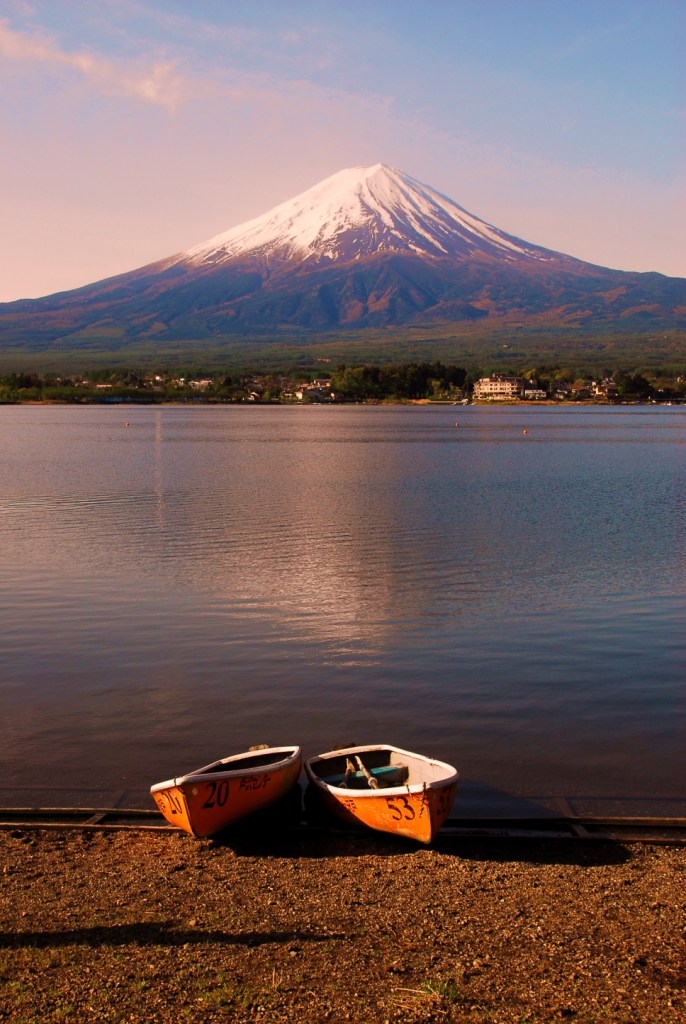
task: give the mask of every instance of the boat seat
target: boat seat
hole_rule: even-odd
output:
[[[408,767],[404,765],[389,765],[369,769],[370,773],[378,783],[379,788],[387,788],[402,785],[407,781],[409,773]],[[369,788],[369,784],[363,772],[357,771],[348,776],[347,788]],[[343,773],[331,776],[321,776],[323,782],[331,786],[340,786],[344,778]]]

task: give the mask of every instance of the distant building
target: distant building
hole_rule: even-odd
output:
[[[475,383],[473,395],[474,399],[499,400],[512,400],[520,398],[527,382],[523,378],[498,375],[482,378]]]
[[[613,379],[607,378],[599,382],[596,381],[592,381],[592,392],[593,396],[598,397],[613,398],[617,396],[618,392],[617,386]]]
[[[330,378],[318,378],[311,382],[302,384],[295,393],[296,398],[302,402],[306,397],[310,401],[316,402],[321,401],[333,400],[335,396],[331,390],[331,386],[332,382]]]
[[[534,387],[524,388],[522,396],[524,400],[545,400],[548,396],[546,391],[542,389]]]

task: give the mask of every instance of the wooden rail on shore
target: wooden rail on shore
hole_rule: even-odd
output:
[[[686,845],[686,817],[628,817],[564,815],[545,817],[496,817],[450,818],[439,832],[437,842],[439,846],[445,841],[461,839],[596,840],[653,844]],[[157,811],[133,808],[0,808],[0,830],[53,830],[76,829],[83,830],[177,832],[181,831],[168,824]],[[337,824],[330,828],[309,823],[302,819],[295,819],[290,827],[304,834],[308,831],[339,833],[343,830]],[[249,828],[249,822],[237,827]]]

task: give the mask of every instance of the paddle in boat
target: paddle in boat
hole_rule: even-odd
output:
[[[448,817],[454,801],[459,774],[451,765],[388,745],[353,746],[328,752],[306,760],[305,767],[311,796],[317,804],[349,823],[363,824],[373,829],[406,837],[429,844]]]
[[[272,747],[264,745],[225,758],[182,776],[153,785],[150,791],[159,809],[168,822],[199,838],[209,836],[269,805],[286,795],[297,782],[302,766],[302,755],[300,746]]]

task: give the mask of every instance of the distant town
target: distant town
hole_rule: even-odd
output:
[[[0,377],[0,404],[31,403],[234,403],[279,404],[415,402],[430,403],[525,403],[678,404],[686,402],[686,373],[608,371],[605,375],[585,376],[568,369],[532,369],[517,375],[473,373],[461,367],[434,362],[387,365],[340,366],[325,376],[311,370],[261,373],[216,373],[196,371],[144,372],[121,369],[100,369],[86,374],[58,375],[14,372]]]

